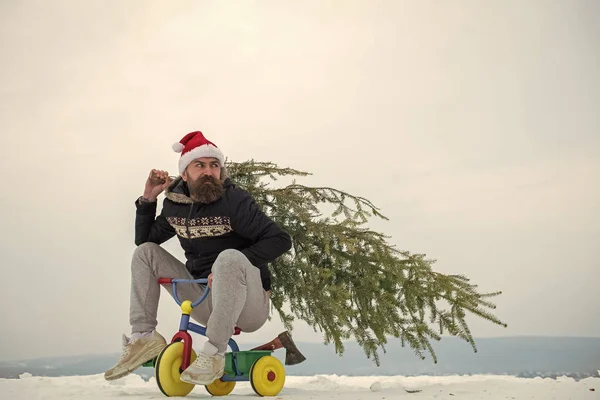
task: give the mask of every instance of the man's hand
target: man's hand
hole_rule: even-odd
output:
[[[160,193],[162,193],[168,186],[171,182],[168,172],[156,169],[152,169],[146,182],[143,197],[148,200],[155,201]]]

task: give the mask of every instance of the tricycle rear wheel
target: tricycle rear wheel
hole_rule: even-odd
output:
[[[222,381],[221,379],[217,379],[210,384],[205,386],[207,392],[214,396],[222,396],[230,394],[233,390],[236,384],[236,381]]]
[[[282,389],[285,383],[285,371],[284,367],[276,357],[270,356],[263,356],[254,362],[250,370],[250,382],[253,389],[258,396],[276,396]]]

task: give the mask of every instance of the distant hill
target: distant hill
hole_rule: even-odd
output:
[[[345,354],[341,358],[335,354],[333,347],[312,343],[297,343],[307,359],[304,363],[286,368],[287,375],[307,375],[328,374],[357,376],[380,375],[402,375],[406,376],[427,375],[459,375],[488,374],[511,375],[523,377],[547,377],[568,376],[578,379],[597,375],[600,368],[600,338],[548,337],[529,337],[485,338],[475,339],[479,352],[475,354],[468,344],[453,337],[444,337],[441,341],[434,344],[439,363],[435,365],[429,356],[426,360],[418,359],[410,348],[402,348],[398,341],[391,342],[387,347],[387,354],[381,354],[381,366],[377,367],[372,361],[366,358],[361,348],[354,342],[346,343]],[[0,378],[17,378],[20,374],[27,372],[37,376],[54,376],[87,375],[102,373],[117,361],[119,354],[87,355],[67,357],[40,358],[35,360],[0,362]],[[135,372],[144,377],[150,377],[154,371],[150,368],[142,368]],[[282,349],[273,354],[283,361],[285,356]],[[254,346],[245,345],[242,349]]]

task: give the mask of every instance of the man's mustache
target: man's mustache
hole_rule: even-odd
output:
[[[218,183],[218,182],[214,177],[210,176],[203,176],[198,179],[199,184],[200,183],[203,183],[210,182],[215,185],[219,184]]]

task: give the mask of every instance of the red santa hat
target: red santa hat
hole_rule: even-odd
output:
[[[181,174],[192,161],[198,158],[205,157],[217,158],[219,161],[221,166],[224,166],[225,159],[223,154],[219,148],[213,143],[205,138],[202,132],[198,131],[194,131],[186,135],[178,142],[174,143],[172,147],[175,152],[181,152],[181,156],[179,162],[179,173]]]

